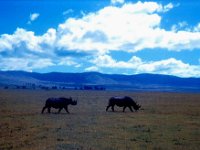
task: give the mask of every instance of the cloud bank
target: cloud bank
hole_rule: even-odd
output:
[[[136,56],[134,56],[129,60],[127,62],[123,61],[118,61],[114,60],[111,56],[107,55],[102,55],[104,56],[98,56],[98,57],[91,60],[94,65],[94,66],[86,68],[87,71],[101,71],[101,69],[108,68],[113,69],[111,68],[116,68],[122,70],[120,71],[125,72],[128,68],[128,70],[132,70],[132,72],[137,73],[156,73],[161,74],[174,75],[182,77],[199,76],[200,71],[200,67],[199,66],[191,65],[185,63],[180,60],[175,60],[177,59],[171,58],[167,59],[158,61],[145,61],[140,58]]]
[[[166,13],[175,7],[171,3],[164,5],[154,2],[146,2],[126,3],[122,0],[112,0],[111,4],[120,3],[120,6],[115,6],[113,5],[105,7],[96,12],[89,13],[79,18],[74,18],[72,17],[65,20],[65,22],[58,25],[57,29],[49,28],[47,32],[42,35],[35,35],[34,31],[28,31],[22,28],[17,28],[13,34],[2,34],[0,37],[0,60],[2,65],[0,68],[4,70],[9,70],[18,69],[29,70],[56,65],[60,65],[59,61],[63,60],[67,61],[64,64],[79,66],[76,62],[80,60],[84,63],[92,64],[90,67],[85,68],[85,70],[100,70],[103,68],[119,68],[119,66],[130,70],[134,73],[144,73],[142,72],[156,73],[171,74],[181,76],[200,76],[199,66],[190,65],[174,58],[170,58],[165,60],[161,60],[156,62],[146,62],[135,56],[127,62],[119,61],[114,60],[109,54],[112,51],[123,51],[131,54],[146,49],[163,49],[171,51],[195,50],[200,48],[200,35],[199,24],[192,28],[194,30],[184,30],[180,27],[184,27],[187,23],[180,23],[168,30],[161,28],[162,14]],[[30,15],[30,20],[31,22],[35,20],[39,17],[39,14],[35,13]],[[42,65],[38,65],[34,60],[40,60]],[[13,63],[18,64],[13,68]],[[26,63],[19,63],[24,61]]]

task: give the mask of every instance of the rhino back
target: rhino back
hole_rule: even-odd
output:
[[[47,98],[46,105],[47,107],[60,108],[62,108],[66,106],[66,104],[65,100],[57,98],[49,98],[48,100]]]

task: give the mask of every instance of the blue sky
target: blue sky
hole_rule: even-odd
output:
[[[5,0],[0,2],[0,70],[19,70],[39,72],[75,72],[96,71],[104,73],[125,74],[151,73],[173,75],[183,77],[200,77],[200,2],[196,0],[148,0],[144,1],[130,0],[59,0]]]

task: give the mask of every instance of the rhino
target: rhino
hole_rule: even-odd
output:
[[[108,110],[111,106],[111,108],[114,113],[114,106],[116,105],[120,107],[123,107],[123,112],[125,112],[125,109],[128,107],[132,113],[134,108],[135,112],[136,111],[140,109],[141,107],[141,105],[137,104],[133,99],[127,96],[123,96],[125,97],[111,97],[108,102],[108,106],[106,107],[106,111],[108,111]],[[133,106],[133,110],[132,108]]]
[[[51,97],[53,98],[48,98],[46,101],[45,106],[43,108],[41,113],[44,113],[45,109],[48,109],[48,113],[50,113],[52,107],[53,108],[58,109],[58,113],[60,113],[60,111],[64,108],[67,113],[69,113],[68,109],[68,105],[77,105],[77,101],[73,100],[72,100],[71,96],[70,98],[61,97],[57,98]]]

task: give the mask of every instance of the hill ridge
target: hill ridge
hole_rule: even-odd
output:
[[[98,72],[93,72],[71,73],[56,72],[44,73],[30,72],[22,71],[0,71],[0,85],[23,85],[27,84],[44,85],[48,86],[57,85],[55,86],[62,85],[70,86],[74,87],[84,85],[100,85],[104,86],[108,89],[131,90],[137,89],[150,90],[167,90],[171,91],[182,90],[194,90],[200,91],[200,78],[183,78],[175,76],[159,74],[151,74],[147,73],[131,75],[115,74],[106,74]]]

